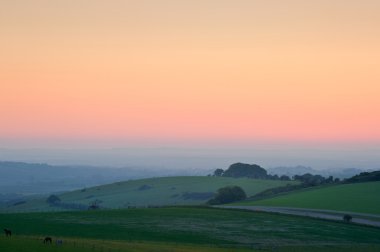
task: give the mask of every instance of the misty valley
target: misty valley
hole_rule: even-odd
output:
[[[235,163],[224,169],[219,168],[203,175],[160,176],[152,171],[125,168],[58,166],[18,162],[4,162],[0,163],[1,174],[0,222],[14,237],[9,240],[10,233],[0,239],[0,249],[15,248],[19,242],[37,250],[47,249],[46,241],[69,251],[91,251],[95,250],[118,251],[227,251],[255,251],[259,250],[294,251],[304,251],[312,241],[314,251],[376,251],[380,245],[380,203],[377,193],[380,189],[380,171],[362,171],[350,177],[351,169],[341,172],[342,177],[324,176],[307,167],[278,167],[267,170],[256,164]],[[329,230],[320,234],[319,229]],[[354,233],[356,238],[350,238]]]

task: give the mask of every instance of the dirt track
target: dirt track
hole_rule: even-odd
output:
[[[295,208],[285,207],[278,207],[256,206],[216,206],[218,207],[225,208],[238,209],[242,209],[261,212],[267,212],[287,214],[291,215],[304,216],[315,218],[325,219],[332,220],[343,220],[344,214],[348,214],[352,216],[352,222],[362,224],[373,226],[380,227],[380,215],[369,214],[365,214],[349,212],[344,212],[328,210],[314,209]]]

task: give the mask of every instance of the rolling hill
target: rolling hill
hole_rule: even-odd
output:
[[[380,189],[380,181],[371,182],[348,184],[342,184],[333,186],[313,188],[297,191],[271,198],[261,200],[240,202],[234,204],[239,205],[273,206],[284,207],[309,208],[316,209],[323,209],[341,211],[346,211],[362,213],[376,214],[380,214],[380,199],[379,195]]]
[[[256,179],[200,176],[183,176],[181,177],[168,177],[133,180],[115,183],[78,190],[58,195],[61,201],[51,205],[46,202],[48,195],[41,198],[32,198],[19,202],[14,202],[3,209],[3,211],[39,211],[81,209],[87,209],[90,204],[95,201],[103,208],[122,208],[148,206],[177,205],[189,205],[202,204],[209,200],[220,187],[236,185],[242,187],[245,191],[248,197],[266,189],[281,186],[298,182],[287,181],[263,180]]]

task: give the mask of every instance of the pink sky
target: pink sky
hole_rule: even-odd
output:
[[[3,1],[0,11],[0,138],[4,140],[2,145],[16,143],[20,146],[32,141],[54,145],[54,141],[69,140],[76,144],[96,142],[139,142],[181,143],[273,141],[314,142],[380,142],[380,1],[273,1],[168,1]]]

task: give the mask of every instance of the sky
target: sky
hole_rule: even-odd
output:
[[[346,146],[363,154],[370,148],[378,150],[380,141],[380,0],[322,0],[314,1],[292,0],[268,0],[264,1],[244,0],[137,0],[133,1],[69,0],[65,1],[45,0],[0,0],[0,147],[13,149],[56,148],[76,149],[167,146],[189,148],[229,148],[237,153],[239,148],[263,148],[270,153],[271,149],[294,150],[304,147],[319,149],[334,147],[343,161]]]

